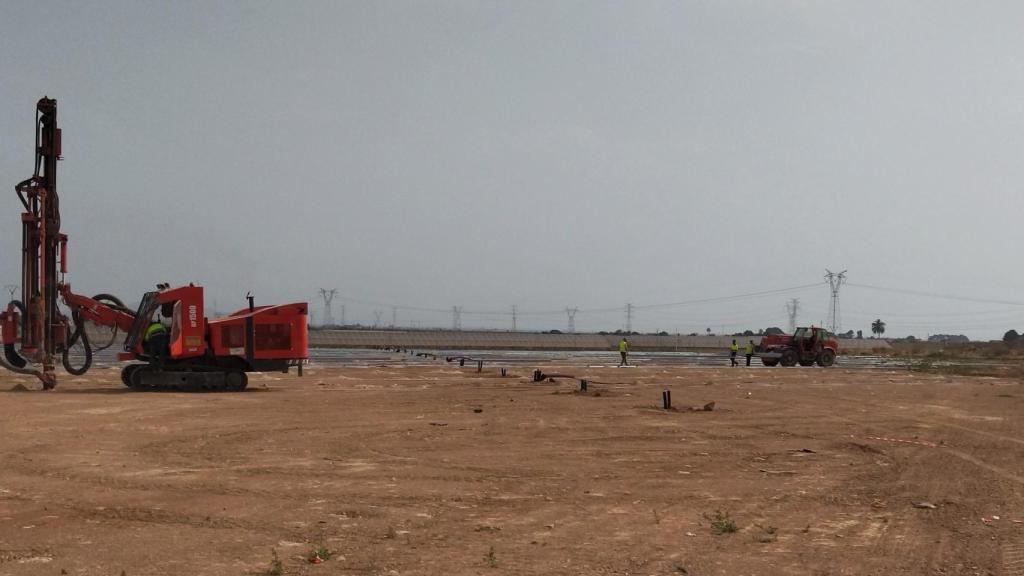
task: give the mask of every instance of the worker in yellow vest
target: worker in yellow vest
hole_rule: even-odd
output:
[[[628,365],[627,359],[629,344],[627,339],[623,337],[618,344],[618,348],[620,353],[621,359],[619,366]]]
[[[754,344],[751,339],[746,346],[745,352],[746,360],[746,366],[750,367],[751,359],[755,350]]]
[[[736,359],[738,351],[738,345],[735,339],[733,339],[730,348],[730,356],[731,366],[737,366],[738,364]]]
[[[169,341],[167,329],[160,321],[154,320],[146,327],[143,339],[143,346],[146,353],[154,360],[158,363],[162,363],[163,359],[167,354]]]

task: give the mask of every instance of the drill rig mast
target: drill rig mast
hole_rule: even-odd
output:
[[[33,176],[18,184],[15,189],[26,211],[22,215],[22,270],[20,312],[23,317],[20,328],[15,321],[14,329],[21,328],[21,355],[16,351],[13,342],[4,341],[4,358],[19,371],[24,371],[28,360],[39,365],[40,369],[26,371],[38,375],[46,389],[56,385],[55,356],[64,350],[68,328],[67,318],[58,309],[58,264],[62,274],[66,272],[66,236],[60,232],[59,196],[57,189],[57,165],[61,155],[61,131],[57,126],[57,101],[44,97],[37,102],[36,122],[35,170]]]
[[[247,385],[247,372],[285,371],[308,360],[307,307],[305,302],[257,307],[250,296],[248,307],[223,318],[207,319],[203,312],[203,288],[192,284],[174,289],[165,284],[158,285],[159,291],[146,293],[137,311],[128,310],[117,298],[103,293],[91,298],[74,293],[64,277],[67,272],[67,236],[62,232],[57,185],[57,164],[61,157],[61,131],[57,126],[57,101],[46,97],[38,101],[36,111],[35,169],[33,175],[14,187],[24,208],[22,215],[22,263],[21,300],[12,300],[0,314],[0,341],[3,345],[0,367],[39,377],[45,390],[57,386],[56,359],[59,354],[65,371],[73,375],[83,375],[91,365],[93,352],[85,322],[125,333],[124,347],[117,360],[135,362],[122,368],[122,382],[135,389],[220,390],[243,390]],[[150,340],[147,328],[159,319],[169,325],[162,340]],[[69,350],[80,342],[85,361],[77,367],[71,364]],[[58,299],[70,310],[70,318],[61,312]]]

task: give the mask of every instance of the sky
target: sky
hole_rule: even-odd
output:
[[[724,332],[788,325],[786,302],[799,298],[798,324],[827,323],[830,292],[823,275],[847,269],[848,283],[840,289],[841,329],[869,332],[872,319],[885,320],[887,336],[951,333],[986,339],[1024,328],[1024,269],[1014,258],[1023,242],[1024,166],[1024,4],[1018,2],[748,1],[599,2],[595,1],[63,2],[0,0],[0,191],[0,285],[19,282],[20,205],[12,187],[33,173],[34,105],[43,94],[58,100],[64,159],[58,167],[63,229],[70,236],[69,281],[76,293],[114,293],[133,303],[159,282],[203,285],[209,306],[225,312],[242,307],[250,290],[259,304],[309,300],[315,323],[325,316],[319,288],[337,289],[332,315],[349,323],[451,328],[456,305],[463,328],[512,328],[512,306],[519,330],[566,329],[571,307],[577,331],[625,329],[627,303],[634,305],[630,327],[637,331]]]

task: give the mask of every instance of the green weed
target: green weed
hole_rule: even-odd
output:
[[[709,515],[705,514],[704,517],[710,521],[712,530],[717,535],[728,534],[737,532],[738,528],[735,522],[728,513],[717,509],[713,515]]]
[[[493,546],[491,546],[488,551],[484,558],[486,565],[491,568],[497,568],[497,563],[496,554]]]
[[[272,556],[269,568],[260,574],[260,576],[284,576],[284,571],[283,564],[276,551],[276,549],[272,549]]]

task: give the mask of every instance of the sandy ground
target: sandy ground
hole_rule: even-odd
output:
[[[114,369],[97,369],[81,379],[66,378],[55,392],[0,392],[0,575],[270,575],[272,549],[277,551],[286,574],[636,574],[739,575],[796,574],[1024,574],[1024,427],[1020,420],[1024,391],[1019,380],[923,375],[874,369],[647,367],[635,368],[543,367],[597,381],[584,396],[573,378],[532,384],[524,367],[502,379],[495,368],[460,368],[443,363],[402,367],[308,369],[306,375],[258,374],[245,394],[139,393],[121,387]],[[304,559],[320,543],[334,553],[331,559],[315,566]],[[714,515],[735,522],[736,533],[715,534]],[[0,390],[35,382],[3,372]],[[677,412],[659,409],[663,389],[671,389]],[[711,412],[683,409],[716,401]]]

